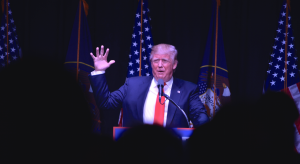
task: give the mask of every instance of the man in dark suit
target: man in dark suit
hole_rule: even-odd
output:
[[[167,127],[189,127],[188,121],[191,120],[195,128],[209,121],[205,108],[199,98],[198,87],[193,83],[178,79],[173,78],[173,73],[176,68],[178,63],[177,58],[177,51],[174,46],[166,44],[160,44],[152,47],[150,58],[152,69],[153,77],[149,76],[128,78],[123,86],[114,92],[110,93],[107,86],[106,79],[104,74],[106,69],[116,61],[113,60],[107,63],[107,57],[109,52],[108,48],[104,54],[104,48],[102,45],[100,52],[98,46],[96,49],[96,57],[92,53],[90,54],[94,61],[95,71],[91,72],[90,79],[95,98],[99,109],[120,110],[118,109],[123,108],[123,126],[130,127],[142,124],[155,124]],[[165,84],[164,88],[164,92],[181,107],[188,118],[188,120],[186,120],[185,114],[163,97],[160,104],[158,98],[158,89],[157,84],[159,79],[163,80]]]

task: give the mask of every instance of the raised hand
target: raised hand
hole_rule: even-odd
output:
[[[93,59],[94,63],[95,71],[104,71],[108,68],[109,68],[111,64],[116,63],[114,62],[116,61],[112,60],[108,62],[107,63],[107,58],[109,51],[108,47],[107,49],[104,55],[103,56],[104,51],[104,47],[102,44],[101,49],[99,54],[99,47],[96,48],[96,57],[94,56],[92,52],[90,54]]]

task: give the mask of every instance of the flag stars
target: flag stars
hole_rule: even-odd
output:
[[[279,29],[275,31],[279,32],[277,33],[281,33],[281,29],[277,28]]]
[[[134,34],[132,34],[132,38],[135,38],[137,36]]]
[[[10,16],[12,13],[12,11],[10,10],[8,12]]]
[[[134,41],[133,46],[136,47],[137,45],[136,41],[135,43]]]
[[[139,22],[138,21],[137,26],[141,26],[141,23]]]
[[[3,48],[0,46],[0,50],[1,52]]]
[[[291,16],[289,16],[288,18],[290,21],[291,17]]]
[[[281,13],[282,17],[283,17],[287,14],[284,12]]]
[[[136,15],[136,18],[139,18],[140,16],[140,14],[138,12]]]
[[[283,21],[281,19],[279,22],[280,25],[283,25]]]
[[[287,70],[285,68],[281,71],[283,71],[284,74]]]
[[[278,64],[274,67],[277,69],[279,69],[280,66]]]
[[[134,52],[135,55],[138,55],[139,53],[136,49]]]
[[[273,63],[274,62],[270,62],[269,65],[272,65]]]
[[[13,47],[12,49],[11,47],[11,52],[15,52],[16,49]]]
[[[147,13],[145,12],[147,11],[143,11],[143,14]]]
[[[129,58],[131,58],[131,56],[133,55],[129,54]]]
[[[5,56],[2,54],[0,57],[2,59],[4,59]]]
[[[148,69],[149,66],[146,64],[145,67],[145,69]]]
[[[294,58],[296,61],[298,57],[294,57]]]
[[[17,60],[17,57],[15,56],[13,56],[13,60]]]
[[[143,60],[146,60],[147,58],[147,56],[143,56]]]
[[[140,68],[137,68],[137,72],[141,71],[140,70]]]
[[[267,73],[269,74],[271,71],[272,70],[268,70]]]
[[[294,75],[296,74],[292,72],[290,74],[291,77],[296,77]]]
[[[294,39],[294,37],[290,37],[292,38],[293,41]]]
[[[5,27],[3,26],[1,26],[1,31],[4,31],[5,29]]]
[[[150,75],[147,71],[146,76],[150,76]]]
[[[281,42],[283,46],[284,44],[285,46],[286,41],[284,40]]]
[[[276,55],[273,53],[270,55],[273,57]]]
[[[149,43],[148,48],[151,49],[152,47],[151,43],[150,45]]]
[[[133,72],[135,71],[131,70],[128,72],[132,75],[135,73]]]
[[[16,30],[16,28],[13,28],[14,33]]]
[[[291,26],[291,24],[288,24],[288,28],[292,27]]]
[[[285,37],[286,35],[286,33],[282,33],[284,34]],[[288,35],[290,33],[287,33],[287,37]]]
[[[141,43],[144,43],[144,40],[142,38]]]
[[[134,64],[131,62],[129,62],[129,66],[132,66]]]
[[[283,76],[281,77],[280,78],[281,81],[285,81],[285,79]]]
[[[13,40],[11,39],[9,41],[11,45],[13,42]]]
[[[145,52],[145,48],[142,48],[142,52]]]
[[[11,33],[12,32],[8,31],[8,35],[11,35]]]
[[[292,65],[293,69],[296,69],[297,65],[293,64],[295,65]]]
[[[282,52],[283,54],[284,49],[282,48],[279,50],[281,54]]]
[[[276,73],[272,74],[274,77],[278,77],[276,76],[279,74]]]
[[[275,45],[274,44],[273,49],[276,49],[278,47]]]
[[[286,64],[289,65],[289,62],[291,61],[285,61]]]
[[[144,32],[139,31],[139,35],[140,35]]]
[[[138,59],[136,59],[136,63],[138,63],[139,65],[140,61],[139,59]]]
[[[14,23],[14,20],[12,19],[10,19],[11,23]]]
[[[287,53],[288,57],[291,57],[292,53],[289,52]]]
[[[292,43],[291,45],[290,43],[289,48],[292,49],[294,45]]]
[[[275,40],[278,41],[279,39],[279,37],[276,37]]]
[[[146,26],[145,31],[148,32],[149,30],[148,26],[147,28]]]
[[[282,59],[283,58],[279,56],[277,59],[279,60],[277,61],[281,61]]]
[[[7,47],[7,44],[4,44],[5,47]]]
[[[3,39],[7,36],[3,35],[2,35]]]
[[[271,86],[275,85],[275,81],[271,80],[273,81],[269,83],[271,83]]]
[[[287,5],[288,4],[286,4],[282,6],[284,6],[286,9]]]
[[[146,19],[144,19],[144,23],[147,23],[149,21]]]

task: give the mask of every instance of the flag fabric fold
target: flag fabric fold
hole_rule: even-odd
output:
[[[212,13],[208,35],[206,46],[198,79],[198,83],[200,95],[200,98],[205,107],[206,107],[209,118],[212,119],[214,115],[220,108],[222,104],[230,101],[230,96],[231,94],[229,88],[228,74],[225,56],[224,46],[222,33],[219,14],[215,13],[219,10],[219,3],[217,0],[213,0],[212,5]],[[215,67],[215,59],[216,61],[216,70]]]
[[[10,8],[10,3],[6,0],[4,0],[4,4],[3,9],[4,9],[1,22],[0,31],[0,70],[7,66],[7,65],[12,64],[20,60],[22,56],[21,49],[19,46],[17,33],[16,32],[16,27],[14,23],[14,20],[12,16],[12,12]]]
[[[92,89],[89,81],[88,76],[94,69],[93,64],[93,60],[90,56],[90,52],[93,52],[92,48],[92,44],[87,19],[86,12],[84,9],[84,1],[80,0],[79,3],[80,3],[75,17],[72,31],[65,61],[65,68],[76,76],[78,77],[78,81],[84,91],[85,97],[90,106],[90,109],[93,116],[93,126],[94,132],[99,133],[100,131],[100,117],[99,110],[95,102]]]
[[[294,39],[291,20],[290,12],[288,8],[288,13],[286,13],[287,9],[289,6],[285,0],[282,6],[278,23],[277,34],[274,41],[273,50],[271,54],[271,58],[269,63],[269,68],[267,72],[267,77],[264,86],[264,91],[270,90],[277,91],[282,91],[288,94],[292,98],[293,98],[298,108],[298,112],[300,113],[300,100],[299,96],[300,96],[299,90],[300,84],[300,79],[299,72],[297,64],[298,63],[298,59],[296,55],[296,51],[294,45]],[[295,123],[295,147],[298,153],[300,153],[300,116]]]

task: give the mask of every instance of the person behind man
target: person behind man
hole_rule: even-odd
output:
[[[157,85],[160,78],[165,82],[164,93],[170,96],[170,98],[182,108],[195,127],[199,126],[209,121],[204,105],[200,102],[197,84],[196,84],[172,77],[178,63],[177,56],[177,51],[174,46],[167,44],[159,44],[153,47],[150,56],[150,60],[152,68],[152,72],[153,76],[147,76],[127,78],[125,84],[115,91],[110,93],[107,86],[106,79],[104,74],[106,69],[116,62],[113,60],[107,63],[107,57],[109,52],[108,48],[104,54],[104,46],[101,46],[100,53],[98,46],[96,49],[96,57],[91,52],[90,54],[94,61],[95,70],[89,76],[95,99],[100,110],[101,109],[110,109],[119,110],[122,106],[123,110],[123,126],[128,127],[144,124],[154,124],[166,127],[190,127],[183,113],[167,100],[162,97],[162,103],[159,103],[158,98],[158,89]]]

